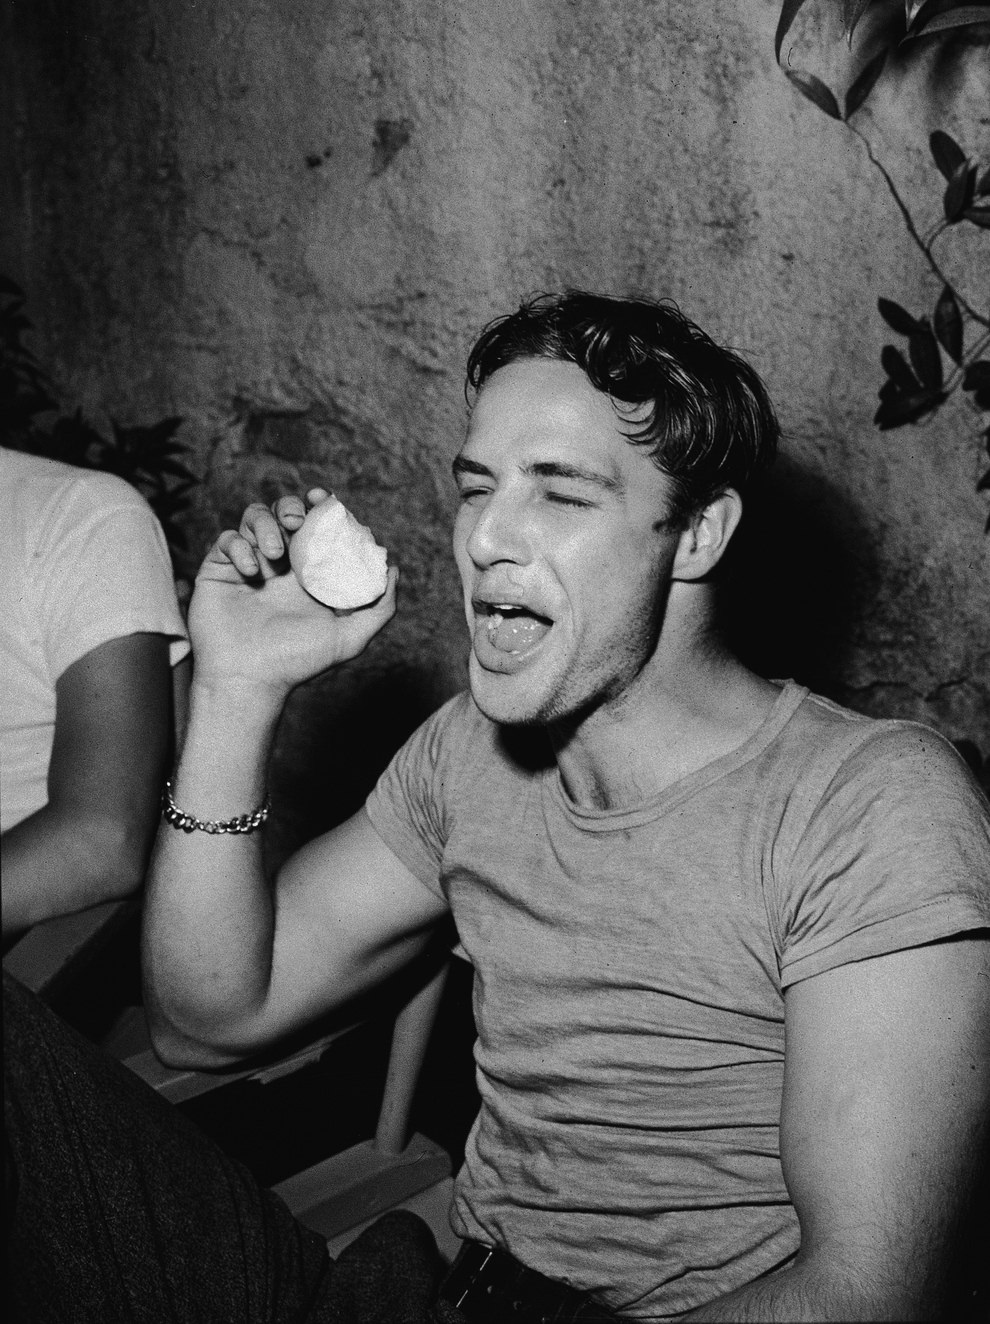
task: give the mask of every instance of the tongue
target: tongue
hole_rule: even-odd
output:
[[[519,615],[500,618],[498,623],[489,627],[489,639],[495,648],[506,653],[521,652],[538,642],[549,631],[549,624],[529,615]]]

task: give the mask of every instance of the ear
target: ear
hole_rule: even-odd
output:
[[[735,489],[726,489],[711,499],[705,507],[694,515],[680,537],[672,570],[672,578],[676,580],[695,581],[705,578],[713,571],[723,555],[742,515],[742,501]]]

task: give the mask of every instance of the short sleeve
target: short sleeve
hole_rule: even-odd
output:
[[[784,986],[852,961],[862,960],[990,925],[990,807],[962,759],[947,741],[933,731],[913,723],[884,723],[845,757],[820,796],[777,883],[781,981]]]
[[[39,531],[32,566],[39,621],[53,681],[84,654],[109,640],[137,633],[158,633],[168,637],[172,665],[190,651],[185,626],[178,606],[169,554],[162,530],[146,501],[131,486],[115,476],[99,473],[80,473],[49,508],[44,528]]]
[[[448,816],[443,787],[453,774],[451,754],[452,730],[464,696],[459,696],[434,713],[410,738],[396,754],[369,796],[365,808],[374,828],[397,857],[436,895],[442,896],[439,877],[445,844],[449,834]]]

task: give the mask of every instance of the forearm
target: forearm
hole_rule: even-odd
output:
[[[866,1282],[863,1274],[798,1260],[787,1268],[738,1289],[680,1317],[686,1321],[723,1321],[745,1324],[749,1321],[771,1324],[775,1321],[794,1322],[921,1320],[937,1317],[892,1283],[887,1291]]]
[[[263,872],[259,835],[188,832],[163,824],[154,852],[144,913],[146,1004],[157,1049],[168,1060],[196,1065],[235,1059],[269,1044],[325,1008],[325,948],[313,918],[320,913],[323,873],[288,896],[283,869],[279,886],[279,911]],[[370,606],[338,614],[308,595],[287,565],[289,538],[305,519],[306,503],[286,496],[271,510],[257,503],[246,509],[239,531],[225,530],[204,559],[190,606],[189,627],[196,662],[183,752],[174,782],[174,801],[183,812],[205,821],[224,821],[253,811],[263,801],[270,744],[284,701],[294,686],[355,658],[395,612],[396,570],[390,570],[385,594]]]
[[[160,827],[149,872],[144,914],[144,962],[147,1007],[158,1045],[166,1052],[202,1047],[212,1055],[234,1056],[253,1047],[270,982],[274,933],[274,906],[263,868],[260,832],[212,834],[200,830],[186,831],[164,824]],[[185,743],[173,783],[173,798],[180,809],[204,821],[224,821],[256,809],[265,797],[268,753],[284,695],[264,686],[228,683],[193,686]]]
[[[140,886],[150,843],[150,834],[116,816],[70,810],[50,803],[2,835],[2,893],[3,933],[9,937],[43,920],[127,895]]]

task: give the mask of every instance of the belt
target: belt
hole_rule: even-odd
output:
[[[592,1300],[589,1295],[528,1268],[506,1252],[468,1240],[463,1245],[441,1287],[439,1297],[457,1309],[470,1324],[572,1324],[605,1324],[619,1318]]]

